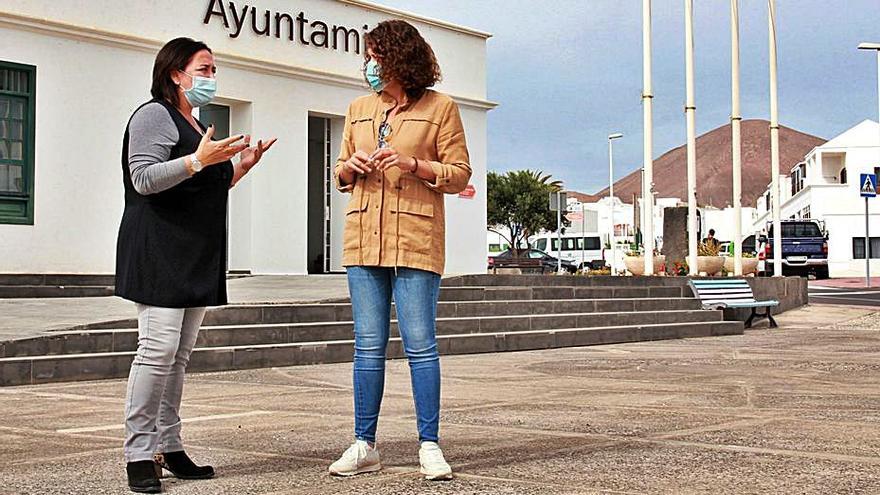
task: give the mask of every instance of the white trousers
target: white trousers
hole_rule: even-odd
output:
[[[155,307],[138,304],[138,348],[130,370],[125,413],[125,431],[124,455],[126,462],[152,460],[155,453],[174,452],[183,450],[179,412],[183,389],[185,371],[206,311],[205,307],[184,309]]]

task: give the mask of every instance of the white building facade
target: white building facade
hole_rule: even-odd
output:
[[[487,112],[496,106],[486,98],[486,43],[490,34],[356,0],[258,0],[247,4],[216,0],[121,2],[110,0],[4,0],[0,5],[0,273],[113,273],[116,236],[123,205],[120,153],[126,120],[139,104],[150,99],[151,68],[158,49],[169,40],[182,35],[205,41],[214,51],[218,67],[218,99],[198,117],[217,126],[218,132],[280,138],[255,171],[230,192],[229,231],[229,269],[262,274],[303,274],[341,271],[343,215],[347,197],[334,190],[331,180],[348,103],[368,90],[360,72],[363,62],[363,34],[382,20],[401,17],[415,25],[435,50],[445,78],[437,89],[451,95],[460,106],[470,153],[475,195],[447,196],[447,274],[485,271],[486,211]]]
[[[722,242],[727,241],[734,241],[735,235],[735,225],[736,213],[733,207],[727,207],[722,209],[711,207],[700,207],[701,219],[701,233],[704,238],[710,229],[715,230],[715,238]],[[743,237],[747,237],[753,233],[749,231],[749,226],[753,225],[757,216],[757,212],[755,208],[747,207],[741,207],[740,213],[743,230]]]
[[[880,125],[870,120],[865,120],[822,145],[815,148],[800,162],[791,168],[791,175],[780,180],[781,215],[783,219],[811,218],[823,222],[828,234],[828,252],[829,274],[833,277],[863,276],[865,268],[865,201],[860,195],[860,174],[880,174]],[[869,200],[871,243],[871,259],[880,258],[880,207],[875,200]],[[753,228],[755,232],[765,232],[766,226],[770,220],[767,205],[768,192],[758,200],[756,221]]]

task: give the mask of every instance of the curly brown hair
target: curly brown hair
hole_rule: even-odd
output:
[[[381,22],[365,35],[366,46],[381,58],[381,78],[387,82],[394,79],[400,82],[408,98],[414,100],[419,98],[431,87],[441,80],[441,72],[432,48],[424,39],[415,27],[403,20],[390,20]],[[365,68],[370,56],[365,51]]]

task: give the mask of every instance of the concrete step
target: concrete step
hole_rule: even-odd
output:
[[[629,277],[625,276],[591,276],[557,275],[550,276],[534,275],[507,275],[479,274],[444,278],[443,287],[556,287],[565,286],[588,287],[642,287],[646,286],[663,287],[680,287],[687,286],[688,277],[654,276]]]
[[[440,301],[468,301],[501,300],[572,299],[637,298],[668,297],[692,297],[692,292],[685,286],[667,286],[623,287],[617,286],[585,287],[573,286],[545,287],[488,286],[484,287],[441,287]]]
[[[32,285],[0,285],[0,298],[53,298],[76,297],[105,297],[114,295],[114,288],[110,286],[54,286]]]
[[[522,302],[526,299],[502,300],[455,301],[443,301],[438,304],[438,317],[507,315],[516,314],[547,314],[551,313],[641,311],[699,309],[700,303],[692,297],[672,297],[632,298],[621,297],[596,299],[529,299],[527,305]],[[331,321],[348,321],[352,319],[352,312],[350,303],[320,303],[310,304],[233,305],[212,309],[206,314],[204,325],[223,325],[293,323]],[[70,330],[83,330],[137,328],[137,319],[125,319],[85,325]],[[392,316],[397,314],[392,304]]]
[[[115,276],[111,274],[98,275],[76,274],[4,274],[0,273],[0,286],[113,286],[115,283]]]
[[[542,330],[654,324],[722,321],[723,312],[687,309],[685,310],[596,312],[590,313],[561,313],[522,315],[443,317],[437,319],[437,335],[445,335]],[[272,344],[342,340],[353,338],[353,321],[322,322],[205,326],[201,328],[196,347],[208,347]],[[0,357],[8,358],[51,355],[62,355],[104,352],[126,352],[136,350],[138,333],[136,329],[109,329],[54,333],[36,338],[11,341],[0,344]],[[392,337],[398,335],[397,321],[392,319],[391,328]]]
[[[701,322],[605,326],[585,328],[579,327],[474,333],[443,334],[438,336],[438,345],[441,355],[518,351],[683,338],[743,334],[743,324],[739,322],[707,321]],[[274,367],[351,361],[353,353],[353,339],[347,339],[255,345],[203,347],[194,350],[188,371],[201,372]],[[104,352],[99,353],[9,358],[0,358],[0,386],[8,386],[55,382],[118,378],[127,377],[134,352]],[[394,338],[389,342],[388,355],[393,358],[403,358],[402,345],[399,338]]]

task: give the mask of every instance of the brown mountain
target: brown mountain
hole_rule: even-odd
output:
[[[732,204],[732,192],[731,125],[727,124],[696,137],[697,195],[698,204],[702,206],[708,205],[723,207]],[[769,121],[756,119],[742,121],[741,131],[742,139],[742,206],[754,206],[756,201],[764,192],[771,179]],[[654,160],[654,183],[655,197],[676,197],[686,201],[687,176],[687,163],[686,146],[682,145],[667,152]],[[779,132],[780,174],[789,175],[791,168],[803,159],[806,154],[815,147],[824,143],[824,139],[781,126]],[[615,182],[615,196],[628,203],[632,202],[633,195],[641,196],[641,171],[640,169]],[[596,195],[603,198],[609,193],[606,187]]]
[[[574,198],[578,201],[582,203],[594,203],[600,199],[600,197],[595,195],[588,194],[575,191],[566,191],[568,198]]]

